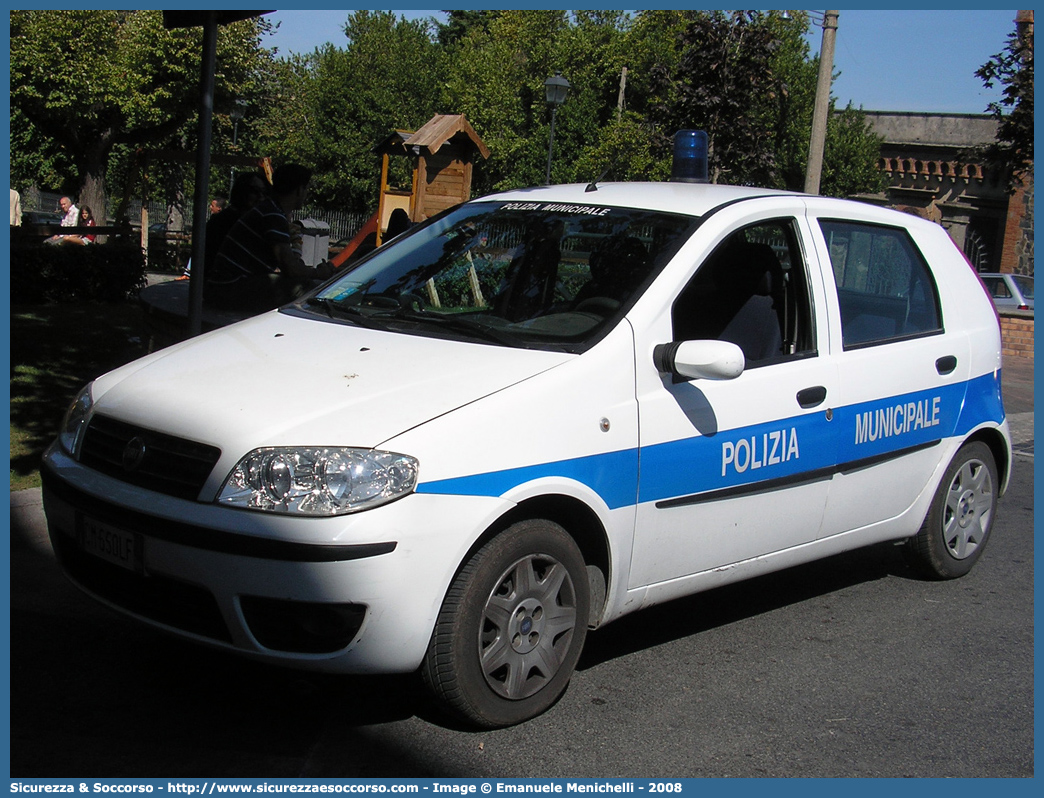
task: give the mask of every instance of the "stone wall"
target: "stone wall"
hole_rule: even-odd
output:
[[[1032,316],[1013,315],[1001,314],[1002,350],[1004,356],[1034,359],[1034,320]]]
[[[1033,276],[1034,268],[1033,213],[1034,186],[1033,175],[1031,171],[1017,183],[1009,201],[1006,227],[1000,271]]]

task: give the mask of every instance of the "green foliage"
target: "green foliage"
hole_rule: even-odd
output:
[[[569,24],[564,11],[502,11],[484,25],[473,26],[446,52],[447,76],[443,107],[465,115],[491,150],[491,159],[476,164],[474,186],[479,193],[504,188],[544,183],[549,136],[550,114],[545,99],[544,81],[558,70],[565,71],[555,45]],[[556,140],[569,140],[571,127],[568,106],[574,101],[575,93],[558,114]]]
[[[995,55],[975,73],[989,89],[998,83],[1003,86],[1002,99],[989,104],[987,111],[1000,123],[995,143],[986,153],[988,160],[1008,171],[1010,186],[1023,174],[1032,170],[1034,133],[1033,92],[1033,48],[1032,33],[1023,38],[1017,31],[1009,35],[1006,50]]]
[[[43,244],[34,239],[25,241],[13,240],[11,245],[10,300],[12,305],[63,302],[71,300],[102,301],[108,302],[124,300],[145,285],[145,262],[141,248],[129,243],[94,244],[85,246]]]
[[[69,170],[61,186],[93,208],[107,208],[107,174],[114,149],[123,144],[131,149],[169,147],[192,152],[199,99],[202,29],[165,29],[160,11],[126,11],[36,10],[10,12],[11,44],[10,60],[12,113],[21,140],[31,142],[29,151],[12,160],[13,179],[23,186],[32,183],[52,187],[58,169]],[[260,48],[260,35],[271,26],[261,18],[221,26],[218,37],[218,74],[214,96],[219,119],[231,107],[231,96],[260,96],[271,55]],[[163,174],[157,174],[155,185],[163,185]],[[35,163],[29,152],[42,156]]]
[[[474,28],[484,28],[488,33],[488,27],[491,21],[498,15],[499,11],[485,10],[446,10],[447,21],[443,23],[437,23],[437,37],[440,45],[445,48],[451,47],[466,37]]]
[[[267,149],[282,161],[295,161],[309,165],[316,172],[312,185],[313,202],[355,212],[374,210],[379,182],[379,165],[371,147],[395,129],[415,130],[437,113],[441,88],[441,50],[432,38],[432,26],[424,20],[409,20],[384,11],[353,11],[345,23],[346,48],[322,47],[309,56],[284,62],[275,73],[275,86],[277,99],[268,116],[264,139]]]
[[[704,128],[710,136],[713,174],[718,181],[802,188],[816,80],[816,64],[806,42],[807,14],[770,12],[495,10],[448,11],[446,21],[408,20],[387,11],[346,11],[343,46],[327,45],[308,55],[278,58],[261,43],[271,24],[259,18],[220,27],[213,151],[270,155],[277,163],[296,161],[313,167],[312,203],[351,212],[372,212],[376,207],[380,162],[371,148],[396,129],[416,130],[437,113],[464,113],[490,149],[491,158],[474,163],[473,193],[544,183],[552,114],[545,99],[544,81],[558,70],[572,84],[568,99],[556,112],[552,182],[589,182],[595,178],[657,180],[669,175],[671,139],[678,128]],[[58,186],[95,208],[106,181],[133,191],[141,187],[134,159],[137,149],[163,147],[191,151],[194,147],[201,30],[165,30],[159,11],[12,11],[12,175],[15,186]],[[824,185],[832,192],[864,192],[876,183],[874,140],[850,108],[829,126]],[[191,196],[191,166],[151,163],[145,188],[153,198]],[[392,158],[392,182],[410,188],[409,158]],[[246,115],[235,128],[230,114],[236,98],[248,102]],[[225,193],[231,169],[214,170],[215,193]]]
[[[590,182],[597,179],[616,181],[660,181],[669,179],[671,168],[670,157],[665,158],[655,145],[654,130],[640,115],[629,111],[598,130],[596,139],[577,157],[575,169],[578,179],[582,182]]]
[[[792,190],[803,190],[818,71],[818,57],[812,59],[805,35],[809,23],[806,15],[801,12],[793,12],[790,18],[770,14],[764,21],[772,32],[776,42],[772,55],[772,70],[775,80],[774,94],[766,105],[767,127],[772,130],[775,167],[772,181],[765,184],[771,187]],[[876,164],[877,154],[875,151],[871,164]]]
[[[652,38],[657,54],[646,115],[654,130],[652,154],[668,160],[670,138],[677,129],[692,128],[707,130],[712,181],[802,190],[804,183],[818,68],[817,59],[811,58],[805,35],[810,21],[804,12],[793,12],[786,18],[777,12],[654,12],[678,33],[673,52],[665,40]],[[880,142],[873,134],[860,111],[850,108],[829,122],[825,155],[823,192],[841,196],[878,190],[882,179],[877,167]]]
[[[674,74],[662,74],[669,104],[661,107],[660,125],[670,133],[677,129],[692,128],[707,130],[710,182],[766,184],[774,180],[776,168],[770,114],[766,106],[777,94],[771,59],[776,40],[760,12],[713,12],[697,14],[681,34],[681,57]]]
[[[826,196],[846,197],[861,193],[875,193],[883,190],[886,185],[885,174],[878,167],[882,139],[875,134],[865,116],[849,104],[843,111],[833,114],[829,117],[820,193]]]

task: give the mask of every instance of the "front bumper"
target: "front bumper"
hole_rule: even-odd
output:
[[[422,661],[435,619],[452,578],[474,540],[509,505],[501,500],[471,497],[416,495],[359,514],[327,518],[290,518],[162,496],[99,474],[76,463],[56,446],[45,454],[43,499],[53,546],[63,571],[81,589],[111,607],[174,634],[262,660],[315,670],[346,673],[392,673],[413,671]],[[99,546],[84,544],[87,529],[96,541],[103,534],[116,542],[99,553]]]

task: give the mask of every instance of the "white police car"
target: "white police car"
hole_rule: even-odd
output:
[[[913,217],[853,202],[766,190],[684,183],[561,186],[509,192],[463,204],[413,230],[297,303],[163,350],[96,379],[75,401],[44,463],[44,497],[52,540],[63,569],[78,586],[110,606],[185,637],[276,663],[341,673],[419,672],[447,709],[480,726],[512,725],[544,711],[564,691],[589,630],[653,604],[877,542],[904,540],[912,563],[931,578],[960,577],[982,556],[1010,469],[1010,442],[1000,389],[1000,335],[991,300],[942,227]]]

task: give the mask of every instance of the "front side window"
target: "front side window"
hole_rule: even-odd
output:
[[[844,349],[880,344],[942,332],[942,323],[937,288],[924,259],[907,232],[903,229],[851,222],[820,220],[820,226],[828,246],[840,308]]]
[[[301,303],[301,307],[354,323],[411,333],[516,346],[581,351],[594,343],[621,317],[692,232],[699,220],[695,217],[643,210],[542,202],[479,202],[461,206],[396,239]]]
[[[769,220],[738,230],[727,237],[701,265],[672,308],[673,337],[675,341],[710,339],[722,340],[737,344],[744,353],[746,367],[750,368],[800,356],[814,356],[816,348],[811,296],[804,261],[792,219]]]

